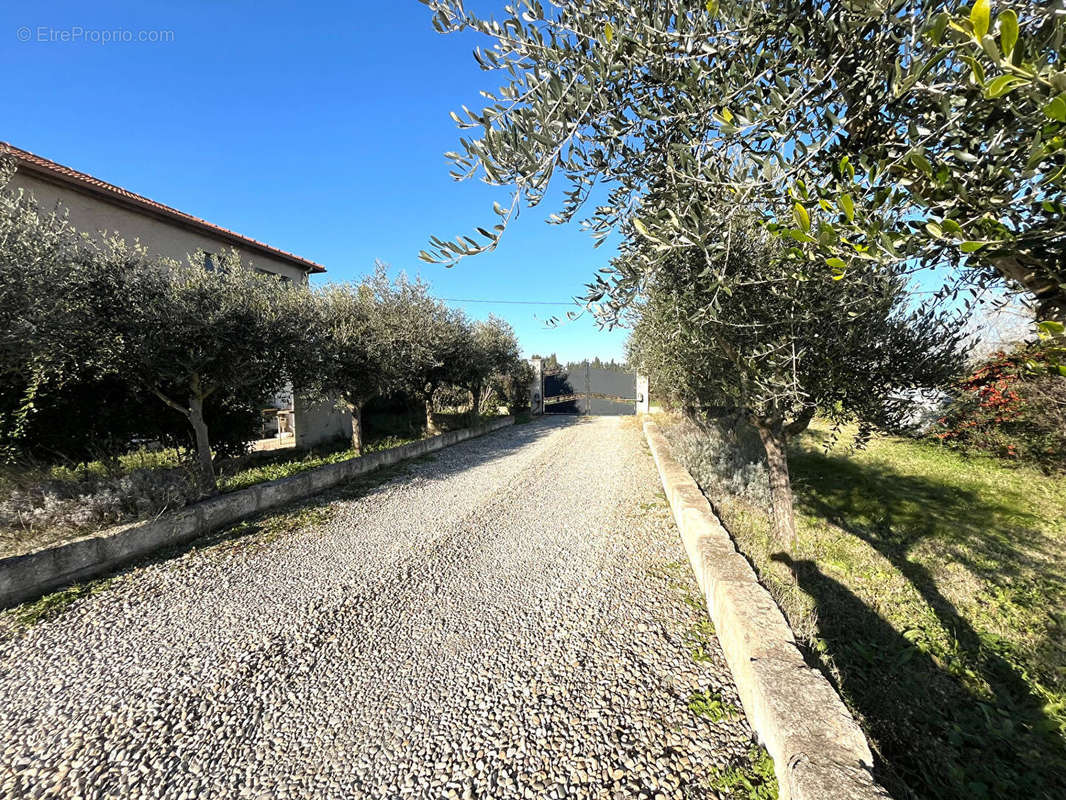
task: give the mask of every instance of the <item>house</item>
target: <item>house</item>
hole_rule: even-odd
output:
[[[33,196],[41,209],[62,211],[76,231],[103,237],[117,235],[128,241],[138,241],[149,254],[184,261],[189,254],[201,251],[210,255],[234,249],[248,268],[281,276],[285,280],[306,284],[310,275],[325,272],[325,268],[317,263],[256,240],[17,147],[0,141],[0,156],[13,157],[16,169],[7,189],[24,191]],[[269,416],[275,426],[296,428],[291,442],[305,448],[334,438],[351,436],[351,416],[325,403],[311,405],[289,391],[280,392],[274,403]]]

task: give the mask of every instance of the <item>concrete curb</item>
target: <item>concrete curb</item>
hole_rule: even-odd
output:
[[[10,607],[74,583],[112,571],[118,567],[165,547],[184,543],[252,515],[312,495],[346,480],[404,460],[420,456],[513,424],[514,416],[504,416],[474,427],[448,432],[401,446],[313,469],[302,473],[211,498],[154,519],[27,554],[0,559],[0,608]]]
[[[872,754],[864,734],[836,692],[822,674],[806,665],[789,625],[766,589],[762,587],[747,560],[739,553],[695,481],[671,453],[667,441],[654,422],[646,421],[643,427],[675,519],[749,721],[774,760],[781,800],[888,800],[889,796],[872,778]]]

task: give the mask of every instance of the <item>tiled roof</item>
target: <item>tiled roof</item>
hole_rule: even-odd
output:
[[[236,246],[263,253],[285,261],[311,273],[321,273],[326,271],[324,267],[316,263],[208,222],[66,166],[57,163],[4,142],[0,142],[0,155],[11,154],[17,161],[20,169],[98,196],[124,206],[152,214],[181,225],[195,229],[224,240]]]

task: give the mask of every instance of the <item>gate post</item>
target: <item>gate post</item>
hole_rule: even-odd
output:
[[[528,360],[533,369],[534,375],[529,388],[530,411],[531,415],[539,415],[543,414],[544,408],[544,378],[541,358],[532,358]]]
[[[650,413],[649,380],[647,376],[637,374],[636,380],[636,414],[645,414]]]
[[[588,360],[584,361],[585,377],[586,401],[586,415],[591,415],[591,396],[590,373],[590,366]]]

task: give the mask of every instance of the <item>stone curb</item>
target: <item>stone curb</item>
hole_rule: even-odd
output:
[[[0,559],[0,609],[17,605],[73,583],[106,573],[164,547],[185,543],[244,518],[312,495],[346,480],[404,460],[420,456],[513,424],[514,416],[504,416],[473,427],[449,432],[378,452],[309,470],[294,476],[254,485],[249,488],[213,497],[151,520],[27,554]]]
[[[820,672],[807,666],[783,615],[746,560],[736,548],[693,478],[671,454],[669,445],[655,423],[648,420],[643,427],[675,519],[749,721],[774,760],[780,800],[889,800],[889,795],[872,778],[872,754],[864,734],[832,686]]]

